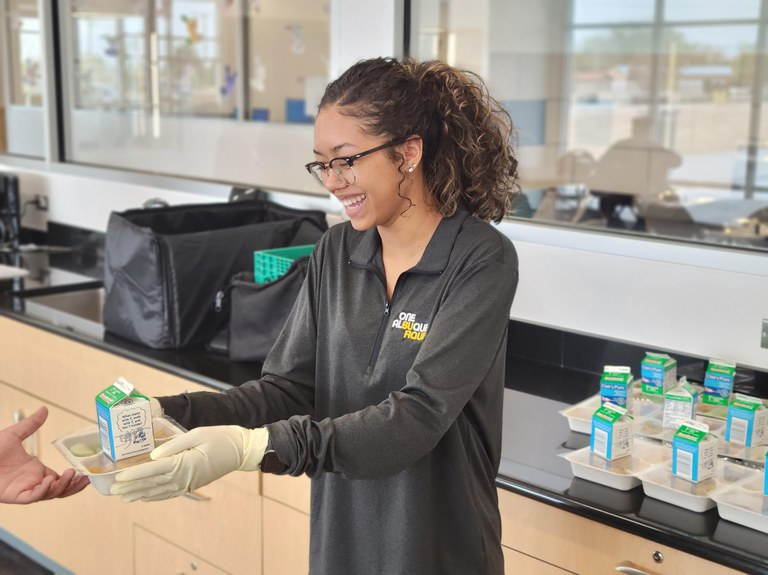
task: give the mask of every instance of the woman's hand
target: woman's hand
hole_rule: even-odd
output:
[[[123,501],[155,501],[180,496],[212,482],[235,470],[256,471],[266,451],[268,440],[267,428],[249,429],[237,426],[212,426],[197,428],[168,442],[152,451],[150,455],[153,460],[118,473],[111,489],[111,494],[122,495]]]

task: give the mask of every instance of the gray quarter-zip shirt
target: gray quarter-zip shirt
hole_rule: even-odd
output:
[[[221,394],[204,392],[159,399],[167,413],[189,428],[204,425],[236,424],[252,428],[267,425],[272,447],[290,475],[308,474],[312,478],[310,568],[312,575],[458,575],[503,573],[499,514],[495,483],[500,457],[507,324],[518,279],[518,261],[512,242],[492,226],[462,211],[441,221],[418,264],[401,275],[388,302],[378,230],[356,231],[348,222],[332,227],[319,241],[311,257],[307,278],[289,319],[263,367],[262,378]]]

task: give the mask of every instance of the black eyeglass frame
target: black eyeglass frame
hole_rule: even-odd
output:
[[[326,181],[330,172],[334,170],[337,176],[341,177],[341,173],[333,169],[332,164],[338,160],[346,161],[347,167],[352,168],[355,161],[374,152],[406,142],[410,138],[399,138],[384,144],[348,157],[337,157],[333,158],[327,163],[316,161],[305,164],[305,169],[319,181],[321,185],[325,185],[325,181],[321,181],[313,170],[316,166],[323,168],[326,175]]]

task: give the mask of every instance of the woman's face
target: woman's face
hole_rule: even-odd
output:
[[[398,171],[399,162],[392,160],[389,155],[390,147],[370,153],[354,161],[350,172],[345,170],[341,176],[330,170],[324,185],[341,203],[354,228],[361,231],[376,226],[391,225],[408,206],[408,201],[398,196],[398,185],[403,179],[402,173]],[[316,160],[326,164],[335,158],[352,156],[388,143],[386,139],[365,134],[362,130],[360,120],[341,114],[337,106],[330,106],[320,110],[315,122],[314,135],[314,149]],[[406,186],[402,185],[400,192],[404,194]]]

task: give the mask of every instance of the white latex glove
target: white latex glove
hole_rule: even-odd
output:
[[[157,501],[180,496],[212,482],[235,470],[255,471],[259,467],[268,443],[268,433],[266,428],[248,429],[237,426],[212,426],[197,428],[154,449],[149,456],[154,460],[117,473],[110,491],[115,495],[122,495],[123,501]]]

